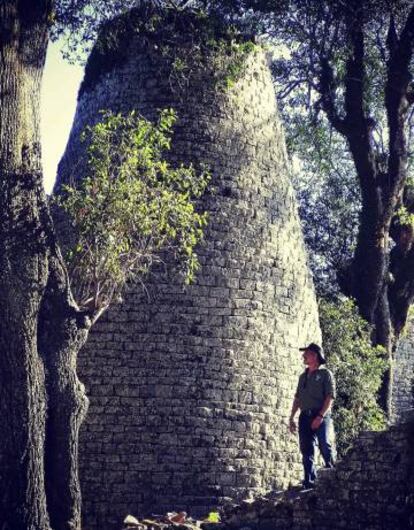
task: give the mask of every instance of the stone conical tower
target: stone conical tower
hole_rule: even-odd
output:
[[[159,271],[147,279],[147,295],[140,287],[131,288],[122,304],[110,310],[96,326],[79,360],[79,370],[90,397],[90,411],[81,436],[81,475],[87,528],[117,528],[126,513],[138,514],[184,508],[194,514],[204,512],[228,498],[239,498],[274,487],[284,487],[300,477],[301,468],[296,439],[288,433],[287,421],[302,361],[297,348],[320,338],[315,295],[309,274],[294,193],[291,185],[285,143],[265,52],[260,47],[241,42],[237,46],[219,25],[190,13],[179,17],[168,11],[156,20],[158,30],[148,30],[133,13],[117,35],[119,20],[112,26],[118,39],[115,51],[106,47],[106,28],[88,63],[70,139],[60,166],[58,186],[69,178],[82,163],[83,151],[78,139],[81,129],[99,119],[99,110],[127,111],[134,108],[151,119],[159,108],[174,107],[178,114],[171,156],[172,160],[208,164],[213,176],[210,190],[202,200],[202,207],[209,211],[210,219],[203,244],[198,250],[201,266],[193,285],[185,286],[173,272]],[[211,44],[212,30],[218,38]]]

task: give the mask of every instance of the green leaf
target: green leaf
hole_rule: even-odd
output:
[[[221,519],[220,518],[220,514],[217,512],[213,512],[215,511],[211,512],[210,512],[206,518],[205,521],[211,523],[219,523]]]
[[[136,280],[148,272],[150,265],[160,259],[160,253],[167,248],[180,257],[186,280],[191,282],[198,267],[198,263],[194,248],[203,236],[202,228],[207,224],[207,215],[196,211],[194,202],[204,192],[210,177],[205,167],[198,172],[191,166],[171,167],[164,158],[165,151],[169,150],[173,124],[176,120],[176,114],[171,108],[160,111],[158,122],[154,124],[133,111],[125,115],[102,111],[102,120],[94,126],[87,127],[82,135],[88,146],[88,171],[84,178],[74,179],[81,184],[77,187],[65,186],[63,193],[57,202],[71,216],[77,238],[72,249],[68,253],[69,267],[76,299],[81,306],[93,300],[96,305],[108,304],[113,296],[120,293],[128,280]]]

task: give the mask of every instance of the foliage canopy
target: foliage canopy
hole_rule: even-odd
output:
[[[334,302],[321,299],[319,303],[320,320],[324,347],[330,368],[334,373],[337,384],[337,394],[333,411],[335,422],[337,450],[340,457],[345,453],[359,433],[364,430],[379,430],[385,427],[385,417],[377,402],[377,397],[383,374],[388,364],[385,358],[385,350],[380,346],[373,347],[370,340],[371,327],[359,316],[354,302],[349,299],[338,300]]]
[[[293,160],[292,180],[299,203],[299,212],[305,240],[309,253],[309,260],[318,296],[327,297],[336,297],[341,290],[344,274],[351,263],[356,244],[361,206],[361,199],[354,168],[343,138],[330,128],[324,120],[315,124],[308,114],[287,105],[282,107],[282,114],[286,130],[288,150]]]

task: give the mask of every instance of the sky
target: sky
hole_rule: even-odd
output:
[[[45,191],[51,193],[56,176],[57,166],[66,146],[76,108],[77,92],[83,76],[83,67],[67,63],[61,56],[59,43],[49,43],[42,85],[41,104],[41,121],[42,155]]]

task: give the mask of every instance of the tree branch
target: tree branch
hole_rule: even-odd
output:
[[[411,83],[412,77],[409,69],[414,49],[414,8],[412,8],[408,16],[399,41],[394,28],[392,18],[387,43],[389,50],[389,59],[387,67],[387,78],[385,90],[385,101],[389,130],[389,153],[388,176],[388,185],[386,190],[387,206],[387,215],[392,216],[396,203],[405,183],[407,172],[407,140],[406,135],[407,117],[410,104],[414,101]]]
[[[367,207],[371,205],[375,199],[372,192],[377,174],[375,160],[372,137],[374,126],[372,118],[368,115],[364,99],[365,93],[365,59],[364,26],[363,11],[358,1],[354,1],[350,5],[345,18],[347,38],[350,46],[350,53],[346,65],[345,90],[345,123],[347,127],[347,137],[354,160],[360,182],[363,199]]]
[[[334,128],[341,134],[346,135],[347,133],[347,127],[344,119],[340,117],[337,107],[336,98],[336,85],[334,77],[333,68],[326,57],[321,57],[320,62],[321,69],[319,90],[321,95],[321,103],[323,109],[327,115],[328,119]]]

